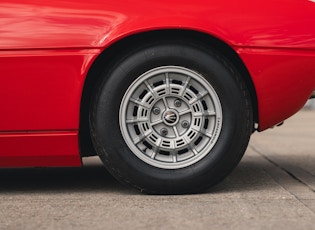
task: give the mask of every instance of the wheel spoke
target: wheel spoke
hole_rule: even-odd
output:
[[[157,120],[153,122],[151,122],[151,126],[153,126],[163,123],[163,121],[164,120],[160,119],[158,120]]]
[[[185,82],[183,87],[182,88],[182,89],[179,94],[181,96],[183,96],[189,83],[191,79],[192,78],[188,76]]]
[[[192,129],[193,130],[201,134],[210,138],[212,138],[213,134],[212,136],[212,133],[208,132],[204,129],[199,130],[194,128],[193,126]]]
[[[166,95],[169,95],[171,90],[170,89],[170,83],[168,71],[166,74],[165,72],[165,77],[166,91]]]
[[[138,105],[143,107],[147,109],[151,109],[147,106],[142,102],[133,98],[130,98],[129,100]]]
[[[173,126],[173,129],[176,137],[179,137],[180,136],[178,132],[178,130],[176,126]]]
[[[126,123],[129,124],[135,123],[146,122],[148,121],[148,118],[134,118],[136,119],[132,119],[126,120]]]
[[[166,110],[170,108],[169,107],[166,97],[163,97],[163,102],[166,109]]]
[[[191,110],[189,109],[185,110],[184,110],[180,112],[179,111],[179,116],[185,115],[186,114],[191,113]]]
[[[201,112],[193,113],[194,118],[195,117],[207,117],[216,116],[216,112],[214,111],[203,111],[205,112]]]
[[[198,94],[198,96],[190,100],[189,103],[191,105],[200,100],[208,94],[209,93],[205,91],[203,92]]]
[[[145,81],[145,84],[146,86],[155,98],[159,97],[158,96],[158,95],[154,89],[152,87],[148,81]]]
[[[172,158],[174,164],[175,163],[177,162],[177,155],[176,154],[172,154]]]
[[[153,149],[152,148],[152,153],[150,157],[153,159],[154,159],[159,151],[161,143],[162,143],[162,139],[160,137],[157,141],[156,139],[156,142]]]
[[[186,167],[195,163],[204,157],[210,152],[217,140],[222,126],[222,119],[216,119],[216,117],[222,117],[222,110],[220,102],[214,90],[204,78],[197,73],[185,68],[174,66],[165,66],[153,69],[142,75],[131,85],[125,95],[131,95],[122,102],[120,113],[120,120],[122,116],[125,122],[120,122],[122,132],[124,139],[133,153],[146,163],[159,168],[170,169],[176,169]],[[147,93],[141,99],[137,96],[139,92],[144,92],[144,86]],[[213,122],[212,117],[219,122]]]
[[[194,154],[195,157],[198,153],[198,152],[195,148],[193,144],[186,138],[188,137],[184,137],[184,138],[186,142],[187,144],[188,142],[188,146],[189,150]]]
[[[191,151],[192,151],[195,156],[198,155],[198,152],[193,145],[191,145],[189,146]]]
[[[156,155],[157,155],[157,151],[156,150],[152,150],[152,153],[150,157],[152,158],[150,159],[155,159]]]
[[[133,143],[136,145],[139,143],[152,133],[152,132],[150,129],[149,131],[145,133],[138,136],[137,135],[135,139],[133,139]]]

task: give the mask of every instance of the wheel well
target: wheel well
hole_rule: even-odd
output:
[[[254,116],[254,121],[258,122],[258,113],[256,92],[252,80],[248,71],[244,64],[235,51],[225,43],[218,39],[209,35],[202,33],[193,31],[181,30],[161,30],[157,31],[147,32],[124,38],[104,50],[94,62],[87,75],[82,96],[80,114],[80,118],[79,139],[81,155],[82,157],[96,155],[90,136],[89,125],[89,114],[90,106],[94,93],[95,86],[99,83],[101,74],[105,70],[115,63],[115,60],[125,53],[136,47],[139,47],[146,43],[157,42],[164,40],[186,40],[192,42],[197,42],[203,45],[214,49],[224,55],[229,61],[233,63],[240,73],[244,80],[249,90],[252,101]]]

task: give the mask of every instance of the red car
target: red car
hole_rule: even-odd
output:
[[[177,1],[153,0],[149,1],[137,0],[112,1],[102,0],[79,1],[75,0],[1,0],[0,8],[0,167],[31,167],[80,166],[82,157],[99,155],[107,169],[120,181],[146,193],[165,194],[195,193],[206,189],[222,180],[238,163],[245,152],[250,136],[255,130],[262,131],[278,124],[299,110],[310,96],[315,88],[315,2],[306,0],[240,1],[213,0]]]

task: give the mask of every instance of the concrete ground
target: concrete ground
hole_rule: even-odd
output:
[[[285,122],[284,126],[253,135],[250,144],[244,157],[240,164],[229,177],[220,184],[206,193],[197,195],[173,196],[151,196],[139,194],[120,185],[108,174],[95,158],[85,160],[86,167],[80,168],[36,169],[0,169],[0,229],[234,229],[315,229],[315,112],[304,110]]]

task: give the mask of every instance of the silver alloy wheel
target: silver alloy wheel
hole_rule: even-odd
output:
[[[123,98],[120,108],[119,118],[121,131],[124,139],[131,151],[139,158],[146,163],[159,168],[168,169],[177,169],[189,166],[199,161],[209,153],[217,141],[221,131],[222,125],[222,110],[219,98],[214,89],[200,74],[189,69],[177,66],[163,66],[151,70],[143,74],[134,81],[127,90]]]

